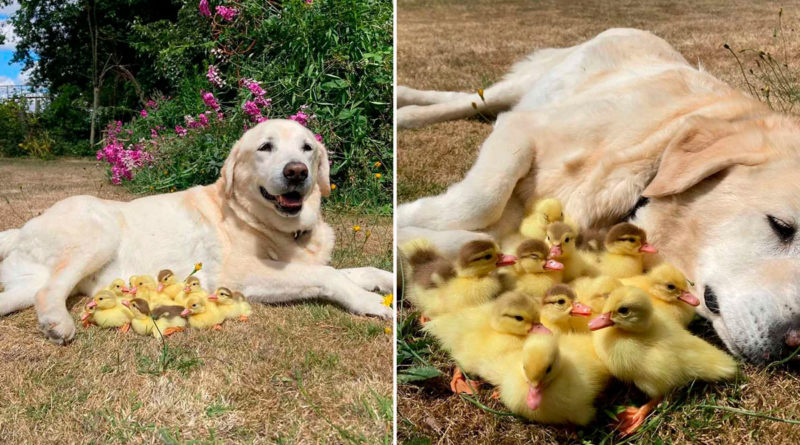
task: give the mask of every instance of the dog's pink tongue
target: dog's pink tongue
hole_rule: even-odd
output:
[[[277,201],[282,207],[291,208],[300,207],[302,204],[302,199],[298,196],[277,195],[276,199]]]

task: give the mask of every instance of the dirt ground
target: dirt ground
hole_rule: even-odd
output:
[[[800,15],[799,2],[699,1],[556,1],[513,1],[399,0],[397,22],[397,58],[398,84],[425,89],[475,91],[497,81],[513,63],[538,48],[577,45],[609,27],[634,27],[649,30],[666,39],[692,63],[699,63],[712,74],[742,89],[748,87],[735,58],[722,45],[726,43],[735,49],[763,49],[788,62],[789,70],[797,73]],[[768,371],[745,366],[740,382],[675,392],[649,421],[642,433],[628,441],[642,443],[799,443],[800,426],[701,406],[718,405],[789,419],[800,419],[800,398],[797,369],[778,368]],[[447,380],[443,377],[420,384],[401,385],[398,390],[398,436],[401,442],[418,443],[609,443],[617,441],[607,424],[611,416],[602,412],[596,424],[584,429],[545,427],[490,413],[448,393]],[[397,170],[398,201],[403,202],[442,191],[461,178],[476,158],[478,147],[491,131],[491,122],[474,119],[437,124],[423,129],[398,131]],[[432,363],[445,373],[449,373],[453,363],[433,345],[426,350]],[[491,409],[504,410],[502,405],[490,399],[488,389],[477,398]],[[783,7],[783,33],[775,33],[779,8]],[[411,341],[425,342],[421,333],[411,334]],[[628,389],[613,388],[612,400]],[[742,55],[745,71],[754,66]],[[619,406],[607,405],[609,412]]]
[[[247,323],[226,323],[222,332],[190,331],[172,336],[164,346],[157,340],[93,328],[79,329],[74,342],[67,347],[53,346],[37,331],[35,312],[31,308],[0,319],[0,443],[384,443],[391,441],[392,409],[392,336],[386,332],[391,323],[348,314],[337,307],[322,303],[272,306],[254,305],[254,314]],[[128,200],[135,198],[123,188],[108,184],[103,167],[91,160],[40,161],[23,159],[0,159],[0,231],[17,227],[62,198],[76,194],[89,194],[109,199]],[[329,214],[326,219],[336,229],[339,241],[333,260],[336,266],[372,265],[391,269],[392,224],[388,217]],[[76,320],[86,297],[69,299]],[[363,230],[352,231],[355,224]]]

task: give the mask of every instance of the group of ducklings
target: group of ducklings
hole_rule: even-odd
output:
[[[192,328],[220,330],[224,321],[234,319],[246,322],[253,311],[244,294],[222,287],[217,288],[215,292],[210,294],[202,288],[200,281],[196,276],[190,276],[182,282],[177,280],[170,269],[159,271],[157,280],[149,275],[137,275],[131,276],[128,283],[118,278],[105,288],[97,292],[86,305],[81,318],[84,327],[94,324],[106,328],[117,328],[123,332],[127,332],[132,328],[136,334],[158,338],[171,335],[184,330],[187,326]]]
[[[471,393],[479,382],[465,378],[462,371],[496,386],[495,394],[512,412],[541,423],[568,423],[586,426],[595,416],[594,401],[613,377],[633,384],[652,398],[643,407],[630,407],[618,416],[621,434],[632,434],[667,392],[695,380],[714,381],[733,378],[738,370],[734,358],[685,330],[701,301],[689,292],[689,281],[679,269],[665,261],[645,271],[643,255],[657,253],[641,228],[629,223],[619,223],[604,234],[581,234],[564,214],[559,200],[550,198],[538,201],[523,221],[515,241],[515,256],[505,255],[494,241],[478,240],[463,245],[455,262],[449,261],[425,239],[414,240],[401,247],[411,268],[407,297],[422,314],[423,330],[434,336],[457,363],[451,383],[452,391]]]

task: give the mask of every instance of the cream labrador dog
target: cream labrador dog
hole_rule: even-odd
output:
[[[426,235],[450,253],[467,240],[485,236],[503,240],[517,229],[525,207],[538,197],[555,196],[564,201],[566,211],[584,228],[608,226],[625,218],[644,228],[665,257],[683,269],[705,301],[699,312],[710,320],[729,350],[754,362],[774,359],[800,344],[800,236],[796,234],[800,219],[800,126],[796,118],[775,113],[758,101],[735,90],[700,69],[692,67],[667,42],[647,32],[631,29],[611,29],[580,45],[568,48],[539,50],[514,66],[503,80],[485,90],[484,94],[425,91],[399,87],[398,125],[402,127],[417,127],[445,120],[465,118],[479,112],[500,114],[473,167],[462,181],[451,186],[445,193],[399,206],[396,213],[399,242]]]
[[[334,231],[321,219],[320,199],[330,193],[329,166],[326,149],[307,128],[291,120],[269,120],[247,131],[232,149],[216,183],[179,192],[146,197],[128,202],[108,201],[89,196],[77,196],[62,200],[21,228],[0,232],[0,282],[5,288],[0,294],[0,315],[35,305],[41,331],[54,343],[65,344],[74,337],[75,326],[65,304],[66,297],[74,293],[94,293],[117,277],[169,268],[188,271],[195,262],[203,262],[203,270],[197,274],[206,287],[225,286],[240,290],[254,302],[274,303],[320,298],[334,302],[354,313],[390,318],[393,311],[382,304],[382,296],[375,292],[390,292],[393,284],[393,273],[370,267],[337,270],[327,265],[334,246]]]

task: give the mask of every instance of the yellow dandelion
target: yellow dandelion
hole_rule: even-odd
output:
[[[393,294],[388,294],[383,297],[383,301],[382,303],[384,306],[391,307],[393,302]]]
[[[482,89],[478,89],[477,92],[482,101],[485,102],[484,94],[484,90]]]
[[[361,226],[359,225],[355,225],[354,224],[353,229],[355,232],[359,232],[361,230]]]
[[[163,173],[165,175],[169,174],[168,173],[168,170],[164,170]]]
[[[381,173],[377,173],[373,176],[375,176],[375,178],[379,179],[383,176],[382,175]]]
[[[392,334],[392,329],[390,327],[386,327],[384,330],[385,333],[388,334]]]
[[[334,189],[335,191],[337,187],[336,184],[331,184],[331,186],[330,187],[333,192]]]
[[[375,168],[381,167],[382,165],[382,163],[380,162],[375,162],[374,165]]]
[[[194,264],[194,271],[196,272],[202,270],[203,265],[202,262],[201,262]]]
[[[366,232],[365,230],[365,234],[367,237],[371,236],[371,232],[372,231],[368,230]]]

